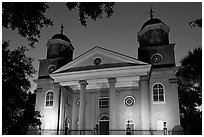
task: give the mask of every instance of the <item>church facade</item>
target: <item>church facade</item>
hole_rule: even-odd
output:
[[[73,59],[74,48],[69,38],[63,34],[55,34],[47,43],[47,58],[40,60],[39,72],[38,79],[34,80],[37,84],[36,95],[36,110],[41,112],[42,117],[41,134],[98,134],[103,135],[110,134],[114,135],[121,134],[164,134],[164,130],[171,131],[175,126],[180,125],[179,104],[178,100],[177,81],[175,75],[177,70],[175,65],[174,44],[169,44],[169,27],[159,19],[151,17],[150,20],[146,21],[138,33],[137,38],[139,43],[138,54],[138,59],[107,49],[98,46],[91,49],[79,56]]]

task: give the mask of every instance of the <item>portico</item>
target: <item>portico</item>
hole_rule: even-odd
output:
[[[140,88],[139,85],[141,77],[148,77],[149,72],[151,66],[148,64],[132,64],[131,66],[115,67],[100,69],[94,69],[78,71],[71,71],[70,72],[71,68],[62,70],[54,73],[50,75],[54,80],[54,83],[58,83],[62,86],[68,86],[72,88],[73,92],[79,92],[80,103],[79,108],[79,130],[82,130],[81,134],[86,134],[82,132],[85,130],[93,129],[94,125],[91,127],[86,127],[87,117],[86,102],[90,100],[86,100],[86,95],[89,90],[93,90],[98,91],[97,89],[107,88],[108,90],[109,104],[108,112],[109,118],[109,130],[114,130],[118,129],[117,124],[117,117],[119,117],[115,114],[117,113],[116,107],[117,109],[116,102],[116,90],[119,88],[135,87]],[[146,120],[144,118],[140,120]],[[143,121],[138,122],[141,123],[139,122],[143,123]],[[122,129],[125,130],[125,127]]]

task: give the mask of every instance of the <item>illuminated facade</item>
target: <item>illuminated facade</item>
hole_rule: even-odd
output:
[[[174,50],[174,44],[169,44],[169,27],[164,24],[161,20],[154,18],[150,18],[142,27],[138,34],[138,40],[139,44],[138,53],[138,59],[125,55],[100,47],[95,47],[74,59],[73,54],[74,49],[69,38],[62,34],[56,34],[47,42],[47,58],[40,61],[39,74],[38,79],[34,80],[37,84],[36,95],[36,110],[40,111],[42,116],[41,121],[42,121],[41,130],[43,130],[42,134],[127,134],[127,130],[129,134],[161,134],[158,130],[163,130],[164,124],[170,132],[176,125],[180,125],[177,85],[177,81],[175,75],[176,72]]]

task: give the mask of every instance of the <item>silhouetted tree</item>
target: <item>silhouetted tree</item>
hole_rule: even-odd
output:
[[[202,55],[202,49],[200,48],[196,48],[193,52],[189,51],[188,55],[184,58],[181,61],[181,66],[178,71],[177,76],[179,80],[178,82],[179,100],[181,120],[181,126],[183,127],[187,134],[202,134],[202,116],[201,118],[202,112],[203,111],[198,108],[202,105]]]
[[[52,21],[45,16],[45,11],[46,13],[47,8],[49,8],[47,4],[46,3],[38,2],[33,2],[35,3],[29,2],[3,2],[2,5],[2,27],[5,28],[9,28],[13,30],[16,30],[18,34],[19,34],[23,37],[25,37],[32,43],[29,45],[33,46],[33,44],[39,40],[37,40],[40,36],[40,30],[44,27],[46,27],[52,25]]]
[[[89,17],[94,20],[99,19],[97,18],[102,18],[102,14],[104,10],[104,13],[105,11],[106,17],[110,18],[113,13],[113,6],[116,4],[113,2],[68,2],[67,1],[66,6],[70,12],[73,8],[74,9],[78,8],[79,14],[79,20],[82,26],[86,26],[87,24],[87,18]]]
[[[202,27],[202,18],[198,18],[198,19],[193,20],[189,22],[189,25],[192,27],[196,27],[194,26],[201,27]]]
[[[28,50],[26,46],[22,47],[19,47],[15,50],[11,51],[9,48],[9,42],[2,42],[2,134],[26,134],[29,126],[34,126],[42,124],[39,119],[41,114],[35,110],[35,93],[29,93],[27,92],[30,87],[29,79],[35,71],[32,65],[32,59],[25,56],[25,52]],[[37,42],[40,37],[40,33],[41,29],[45,27],[52,26],[53,22],[45,16],[45,12],[49,7],[47,3],[18,2],[2,2],[2,28],[15,30],[16,32],[23,37],[27,38],[30,42],[29,46],[34,47],[34,43]],[[79,8],[79,13],[80,21],[83,26],[86,26],[86,20],[88,16],[95,20],[101,17],[103,9],[108,18],[112,15],[113,11],[113,7],[114,3],[66,3],[67,7],[70,11],[75,8]]]
[[[26,47],[24,46],[20,47],[15,50],[11,51],[8,47],[9,47],[9,42],[4,41],[2,45],[2,100],[2,128],[3,134],[25,134],[27,130],[30,125],[38,125],[40,124],[39,117],[39,112],[35,112],[35,97],[34,99],[35,94],[27,93],[28,90],[30,86],[30,83],[28,79],[30,77],[32,77],[32,75],[35,71],[31,63],[32,63],[32,59],[25,56]]]

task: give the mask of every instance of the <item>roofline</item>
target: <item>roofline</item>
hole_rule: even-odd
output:
[[[132,59],[140,61],[141,60],[139,60],[135,58],[121,53],[110,50],[99,46],[96,46],[94,47],[89,50],[78,56],[71,61],[73,61],[78,58],[91,51],[95,49],[95,48],[99,48],[104,50],[112,52],[116,54],[117,54],[128,57],[128,58],[132,58]]]

